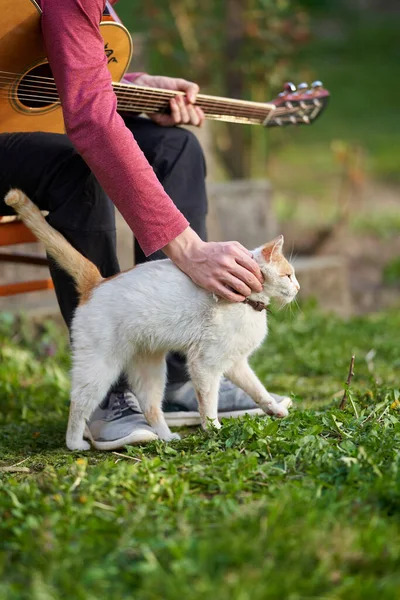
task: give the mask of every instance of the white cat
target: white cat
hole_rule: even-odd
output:
[[[37,207],[20,190],[11,190],[4,200],[17,211],[25,223],[45,245],[48,252],[75,280],[81,299],[72,323],[72,386],[70,411],[66,442],[70,450],[85,450],[91,447],[83,438],[86,421],[105,396],[122,371],[126,373],[131,387],[148,422],[162,440],[180,438],[171,432],[164,418],[162,406],[166,375],[165,356],[168,351],[183,351],[187,356],[188,368],[197,396],[202,425],[206,429],[210,420],[218,429],[218,394],[220,379],[223,374],[252,397],[267,414],[285,418],[292,402],[288,397],[278,404],[260,382],[248,364],[248,357],[263,341],[267,333],[267,324],[264,310],[273,297],[285,304],[293,300],[299,289],[293,268],[282,254],[283,236],[253,251],[253,256],[259,265],[264,277],[263,292],[251,295],[244,303],[231,303],[221,300],[196,285],[169,260],[148,262],[111,278],[103,279],[95,266],[72,247],[61,234],[48,225]]]

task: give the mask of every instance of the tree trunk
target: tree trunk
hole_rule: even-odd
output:
[[[244,36],[244,26],[245,20],[244,16],[245,0],[226,0],[226,23],[225,70],[224,77],[226,94],[228,97],[242,99],[244,90],[243,76],[239,66],[240,62],[239,58]],[[248,167],[245,150],[246,132],[245,128],[241,125],[226,123],[227,136],[229,141],[226,148],[220,153],[224,164],[231,177],[236,179],[246,177],[248,173]]]

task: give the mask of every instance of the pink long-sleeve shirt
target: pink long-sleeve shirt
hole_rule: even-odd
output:
[[[121,213],[134,233],[145,254],[149,255],[164,246],[188,227],[189,223],[167,195],[133,136],[117,111],[117,100],[113,90],[99,26],[105,6],[105,0],[37,0],[42,10],[42,29],[47,55],[56,83],[62,106],[67,135],[90,168],[107,194]]]

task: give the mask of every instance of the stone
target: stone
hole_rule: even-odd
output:
[[[278,233],[277,223],[273,210],[271,184],[266,180],[234,180],[223,182],[209,182],[207,186],[209,200],[208,231],[210,241],[238,241],[248,249],[252,249],[273,239]]]

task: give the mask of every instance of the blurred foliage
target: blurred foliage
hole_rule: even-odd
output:
[[[383,209],[378,206],[375,210],[364,211],[362,214],[354,214],[351,220],[351,226],[354,231],[361,234],[373,235],[386,240],[399,235],[400,233],[400,212],[397,208],[387,209]]]
[[[244,98],[257,101],[269,101],[272,88],[280,88],[290,74],[290,59],[297,48],[309,39],[309,28],[307,12],[297,3],[291,0],[228,0],[221,2],[205,0],[200,5],[193,0],[149,0],[145,3],[132,2],[119,5],[119,13],[130,30],[146,32],[146,53],[148,57],[148,68],[149,72],[182,77],[196,81],[210,93],[235,98]],[[215,140],[226,169],[231,177],[242,177],[250,174],[252,136],[249,129],[230,124],[219,125],[219,134]]]
[[[271,85],[280,85],[288,71],[288,59],[296,47],[308,39],[308,18],[306,12],[296,3],[290,0],[228,0],[221,2],[205,0],[200,5],[193,0],[149,0],[145,3],[131,2],[124,6],[125,22],[136,31],[145,31],[150,48],[149,69],[154,72],[192,78],[211,92],[220,94],[224,92],[226,68],[234,68],[243,78],[245,89],[251,91],[255,84],[264,84],[266,91]],[[233,36],[238,44],[235,56],[227,56],[229,43]],[[226,59],[233,59],[233,63],[228,64]]]
[[[400,256],[389,261],[385,266],[383,273],[383,278],[386,283],[399,286],[400,284]]]

